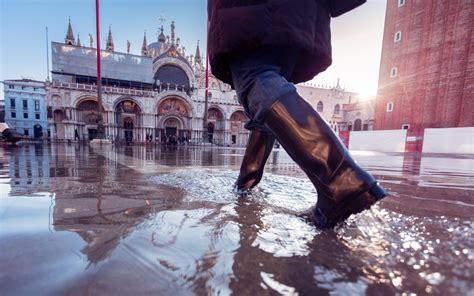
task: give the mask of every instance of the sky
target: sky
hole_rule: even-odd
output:
[[[88,34],[93,34],[95,43],[95,0],[0,0],[0,80],[28,78],[44,81],[47,77],[46,40],[46,27],[48,27],[48,41],[64,42],[69,18],[76,38],[79,33],[82,45],[89,45]],[[207,1],[203,0],[100,0],[101,34],[101,47],[105,48],[105,41],[110,25],[112,29],[115,51],[126,52],[127,39],[131,42],[131,53],[140,54],[144,31],[146,31],[148,42],[156,41],[162,14],[166,20],[164,21],[165,35],[169,35],[171,21],[175,21],[177,37],[181,38],[181,43],[186,49],[187,54],[194,54],[198,40],[200,40],[201,53],[205,53],[206,35]],[[339,78],[341,86],[366,96],[376,94],[382,44],[386,0],[369,0],[366,4],[342,16],[332,19],[332,32],[333,64],[327,71],[317,76],[310,82],[319,85],[334,86]],[[3,99],[3,84],[0,84],[0,100]]]

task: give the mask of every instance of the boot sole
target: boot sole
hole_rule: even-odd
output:
[[[321,228],[332,228],[341,222],[342,222],[354,214],[357,214],[366,210],[370,208],[374,204],[382,199],[388,195],[382,187],[376,182],[372,187],[365,191],[356,195],[357,196],[351,196],[342,201],[338,203],[340,205],[331,210],[331,217],[326,217],[320,210],[316,208],[315,215],[317,219],[318,223]]]

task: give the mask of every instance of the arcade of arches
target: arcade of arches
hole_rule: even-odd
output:
[[[196,121],[193,129],[193,113],[191,105],[184,98],[176,96],[162,98],[157,105],[155,114],[146,114],[140,104],[132,98],[124,97],[117,99],[112,110],[106,110],[102,105],[103,119],[106,135],[113,140],[126,143],[152,141],[164,142],[171,137],[192,140],[202,139],[202,122]],[[51,110],[50,121],[54,123],[53,138],[58,139],[91,140],[97,136],[98,112],[98,105],[96,97],[85,97],[77,102],[74,108],[59,108],[55,110]],[[232,145],[245,146],[250,132],[243,128],[248,119],[243,111],[234,111],[227,120],[224,111],[218,106],[211,105],[208,109],[208,121],[207,130],[210,142],[220,145]]]

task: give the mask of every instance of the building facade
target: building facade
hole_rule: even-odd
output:
[[[45,88],[45,84],[44,82],[27,79],[21,79],[19,80],[8,80],[4,81],[5,117],[5,122],[15,129],[19,132],[30,138],[39,139],[46,138],[48,134],[48,122],[46,117]]]
[[[374,129],[374,124],[375,120],[374,116],[375,106],[375,99],[370,100],[350,102],[346,104],[343,104],[342,110],[343,114],[343,118],[341,124],[341,131],[365,131]]]
[[[375,110],[375,130],[409,129],[409,132],[420,133],[426,128],[469,127],[474,125],[473,109],[474,93],[472,87],[474,83],[474,56],[472,31],[474,26],[474,7],[472,1],[460,0],[389,0],[387,4],[377,98]]]
[[[309,83],[305,83],[297,85],[297,90],[299,94],[309,102],[312,106],[328,123],[336,133],[354,130],[372,130],[374,122],[374,101],[359,101],[358,94],[353,92],[347,91],[341,87],[339,81],[332,87],[317,87]]]
[[[165,36],[162,27],[157,42],[148,43],[145,35],[140,55],[115,52],[111,29],[108,35],[106,49],[101,51],[102,65],[103,104],[102,109],[106,134],[109,138],[117,141],[136,142],[155,141],[164,142],[173,139],[187,139],[191,141],[200,141],[205,127],[211,141],[219,145],[245,145],[249,134],[243,127],[247,119],[242,108],[238,103],[236,93],[231,88],[211,75],[209,79],[208,105],[205,113],[205,71],[198,43],[195,55],[187,55],[184,47],[180,46],[180,39],[175,37],[175,26],[174,21],[171,25],[171,36]],[[74,37],[70,23],[65,43],[52,42],[52,81],[47,83],[48,120],[53,139],[65,140],[93,139],[97,131],[97,123],[96,52],[91,41],[88,47],[79,45]],[[203,127],[206,112],[208,121],[207,126]]]

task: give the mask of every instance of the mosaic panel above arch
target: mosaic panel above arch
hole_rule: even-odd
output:
[[[213,107],[212,107],[208,109],[208,119],[215,120],[223,120],[224,118],[222,111],[217,108]]]
[[[142,113],[142,111],[139,105],[135,102],[134,101],[125,99],[121,101],[116,105],[115,110],[117,113],[132,114],[138,115],[138,114]]]
[[[240,111],[236,111],[233,113],[232,114],[230,118],[231,121],[247,121],[249,120],[247,116],[246,116],[244,112],[239,110]]]
[[[160,102],[157,108],[157,111],[158,115],[176,115],[181,116],[188,117],[190,113],[190,111],[186,103],[183,99],[174,97],[169,97]]]
[[[97,111],[98,103],[96,100],[92,99],[83,99],[77,103],[76,108],[79,111]],[[105,112],[105,109],[102,105],[102,112]]]

